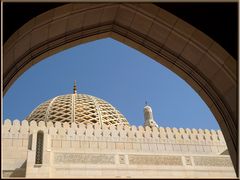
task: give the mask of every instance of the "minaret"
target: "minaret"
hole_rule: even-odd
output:
[[[73,94],[77,94],[77,91],[76,80],[74,81]]]
[[[147,102],[144,104],[146,104],[144,108],[144,126],[157,127],[158,127],[158,124],[154,121],[153,116],[152,108],[148,105],[147,106]]]

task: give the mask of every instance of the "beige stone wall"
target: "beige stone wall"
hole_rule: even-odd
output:
[[[19,120],[14,120],[12,124],[10,120],[5,120],[4,124],[2,127],[2,141],[1,139],[2,145],[2,163],[3,176],[18,177],[24,177],[25,175],[27,154],[29,133],[28,130],[29,130],[27,122],[22,122],[22,124],[21,125]]]
[[[30,124],[26,121],[19,122],[17,119],[12,124],[10,120],[5,120],[3,127],[3,168],[5,176],[11,175],[11,172],[18,170],[22,176],[33,177],[39,177],[39,173],[43,177],[235,177],[235,173],[229,155],[219,155],[227,148],[221,131],[194,129],[158,128],[127,126],[105,126],[101,127],[97,124],[80,125],[64,123],[65,124],[57,123],[54,125],[51,123],[40,122],[37,124],[34,120]],[[43,157],[43,162],[40,166],[35,164],[36,146],[37,133],[40,129],[44,132]]]
[[[53,155],[54,158],[52,166],[52,177],[97,177],[125,177],[146,178],[150,177],[154,178],[163,177],[183,177],[234,177],[234,171],[232,167],[231,160],[226,156],[221,158],[212,156],[192,156],[170,155],[164,155],[142,154],[138,153],[132,154],[126,154],[106,152],[96,153],[71,153],[65,152],[60,153],[58,152]],[[217,162],[215,164],[211,162]],[[222,162],[226,162],[222,164]]]

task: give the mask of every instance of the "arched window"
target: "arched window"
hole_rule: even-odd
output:
[[[43,138],[44,136],[43,131],[38,131],[37,136],[36,151],[35,165],[36,164],[42,164],[42,161],[43,157],[42,159],[43,153]]]

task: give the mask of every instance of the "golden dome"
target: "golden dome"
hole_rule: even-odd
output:
[[[35,120],[36,122],[43,121],[47,122],[50,121],[54,123],[57,122],[74,122],[78,124],[80,123],[89,124],[99,123],[100,125],[104,124],[109,125],[115,124],[114,125],[120,124],[125,125],[129,125],[127,119],[115,108],[112,105],[105,101],[96,97],[84,94],[79,94],[73,93],[75,94],[69,94],[56,97],[45,102],[41,104],[35,109],[34,109],[30,115],[26,118],[29,122]]]

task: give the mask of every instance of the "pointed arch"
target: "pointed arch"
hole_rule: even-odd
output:
[[[76,45],[107,37],[110,37],[134,48],[147,55],[179,75],[183,79],[199,94],[211,110],[218,122],[223,132],[235,169],[238,175],[238,128],[237,105],[237,75],[236,60],[230,55],[219,45],[200,31],[184,21],[153,4],[109,3],[92,3],[88,4],[80,3],[70,3],[48,11],[32,19],[12,35],[4,45],[3,67],[3,91],[5,93],[14,81],[24,72],[34,64],[53,54]]]

